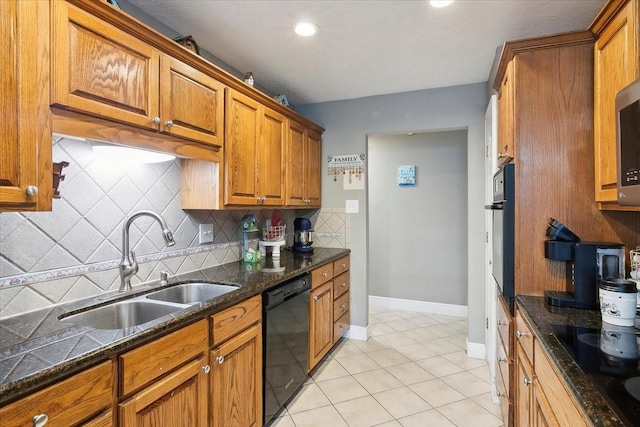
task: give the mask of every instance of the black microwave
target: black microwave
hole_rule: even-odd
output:
[[[619,205],[627,205],[640,206],[640,78],[624,88],[617,94],[615,103],[616,113],[617,173],[617,197]]]

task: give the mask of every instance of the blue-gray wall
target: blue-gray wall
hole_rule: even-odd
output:
[[[468,217],[468,251],[466,258],[468,267],[469,341],[473,343],[484,343],[485,294],[484,274],[484,118],[488,96],[487,83],[468,85],[378,96],[357,99],[296,106],[297,111],[325,128],[323,136],[323,156],[365,153],[368,134],[396,134],[411,131],[415,132],[439,130],[467,129]],[[346,200],[359,199],[360,210],[358,214],[351,214],[351,246],[352,252],[351,273],[352,323],[357,326],[366,326],[368,310],[368,231],[367,190],[343,191],[340,181],[336,182],[326,174],[326,161],[323,161],[322,204],[324,208],[343,208]]]

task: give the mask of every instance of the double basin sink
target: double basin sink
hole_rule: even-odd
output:
[[[171,314],[177,313],[196,304],[202,304],[217,297],[237,289],[239,285],[199,282],[179,284],[130,299],[119,301],[77,313],[60,316],[59,321],[71,324],[105,330],[122,329],[135,327]]]

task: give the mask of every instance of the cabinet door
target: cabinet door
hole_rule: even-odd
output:
[[[533,393],[533,369],[531,364],[524,353],[520,345],[517,345],[516,356],[517,357],[515,381],[516,395],[516,399],[515,416],[516,420],[515,425],[520,426],[527,426],[531,425],[531,412]]]
[[[501,165],[509,161],[515,157],[514,145],[515,143],[514,126],[515,90],[514,71],[516,59],[514,57],[508,65],[506,69],[498,99],[498,164]]]
[[[545,395],[540,384],[537,380],[534,380],[533,396],[532,418],[532,427],[559,427],[560,425],[557,420]]]
[[[265,108],[262,116],[261,135],[260,143],[258,148],[257,163],[258,192],[262,200],[260,204],[282,206],[285,201],[285,169],[286,129],[284,116],[274,111]]]
[[[311,207],[320,207],[321,203],[321,136],[313,131],[308,131],[305,146],[305,158],[306,162],[305,166],[306,170],[305,177],[305,192],[306,204]]]
[[[260,113],[260,105],[252,99],[240,93],[230,89],[227,94],[226,123],[225,122],[226,134],[224,159],[225,165],[225,205],[256,205],[259,197],[255,169],[259,136]]]
[[[286,204],[289,206],[305,206],[305,179],[306,181],[305,156],[306,130],[303,126],[293,121],[288,121],[287,144],[287,167],[286,172],[287,176],[286,185]]]
[[[595,67],[594,74],[594,114],[595,190],[596,201],[617,201],[616,135],[615,96],[618,91],[633,81],[636,76],[638,54],[635,49],[636,22],[633,15],[633,2],[629,1],[624,8],[620,10],[599,36],[595,43],[594,58]]]
[[[224,85],[211,77],[176,59],[163,54],[160,57],[160,131],[217,147],[223,146],[223,133]]]
[[[333,282],[330,281],[312,290],[310,294],[310,309],[309,354],[309,371],[315,366],[329,350],[333,343],[333,286]]]
[[[3,62],[3,77],[0,81],[0,104],[3,116],[3,124],[0,128],[0,200],[0,211],[11,210],[51,210],[53,189],[52,184],[52,160],[51,121],[49,102],[49,57],[47,53],[49,48],[49,5],[45,2],[30,2],[11,0],[0,1],[0,34],[4,42],[0,48],[0,56]]]
[[[205,358],[201,358],[191,362],[151,385],[119,405],[119,422],[122,427],[150,427],[154,426],[173,427],[196,426],[204,427],[208,426],[207,395],[207,366]]]
[[[210,426],[215,427],[241,426],[252,427],[262,426],[262,324],[258,323],[222,344],[211,352],[211,359],[212,367],[210,388],[211,414]]]
[[[55,1],[53,5],[53,53],[52,104],[58,106],[146,128],[158,129],[158,124],[154,123],[154,118],[158,117],[159,71],[159,52],[140,40],[63,1]]]

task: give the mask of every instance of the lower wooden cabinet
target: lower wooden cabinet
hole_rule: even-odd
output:
[[[531,412],[534,385],[533,368],[525,353],[519,344],[517,347],[517,356],[515,382],[516,389],[515,422],[515,426],[528,426],[532,425]]]
[[[309,344],[308,367],[310,371],[323,358],[333,345],[333,312],[334,308],[333,303],[333,282],[329,281],[313,289],[310,294],[310,312],[309,327],[310,331]]]
[[[65,426],[77,425],[92,426],[113,426],[113,417],[110,410],[113,400],[113,365],[111,360],[103,363],[50,386],[4,407],[0,408],[0,424],[4,427],[19,427],[45,424],[36,424],[36,419],[48,419],[48,425]]]

